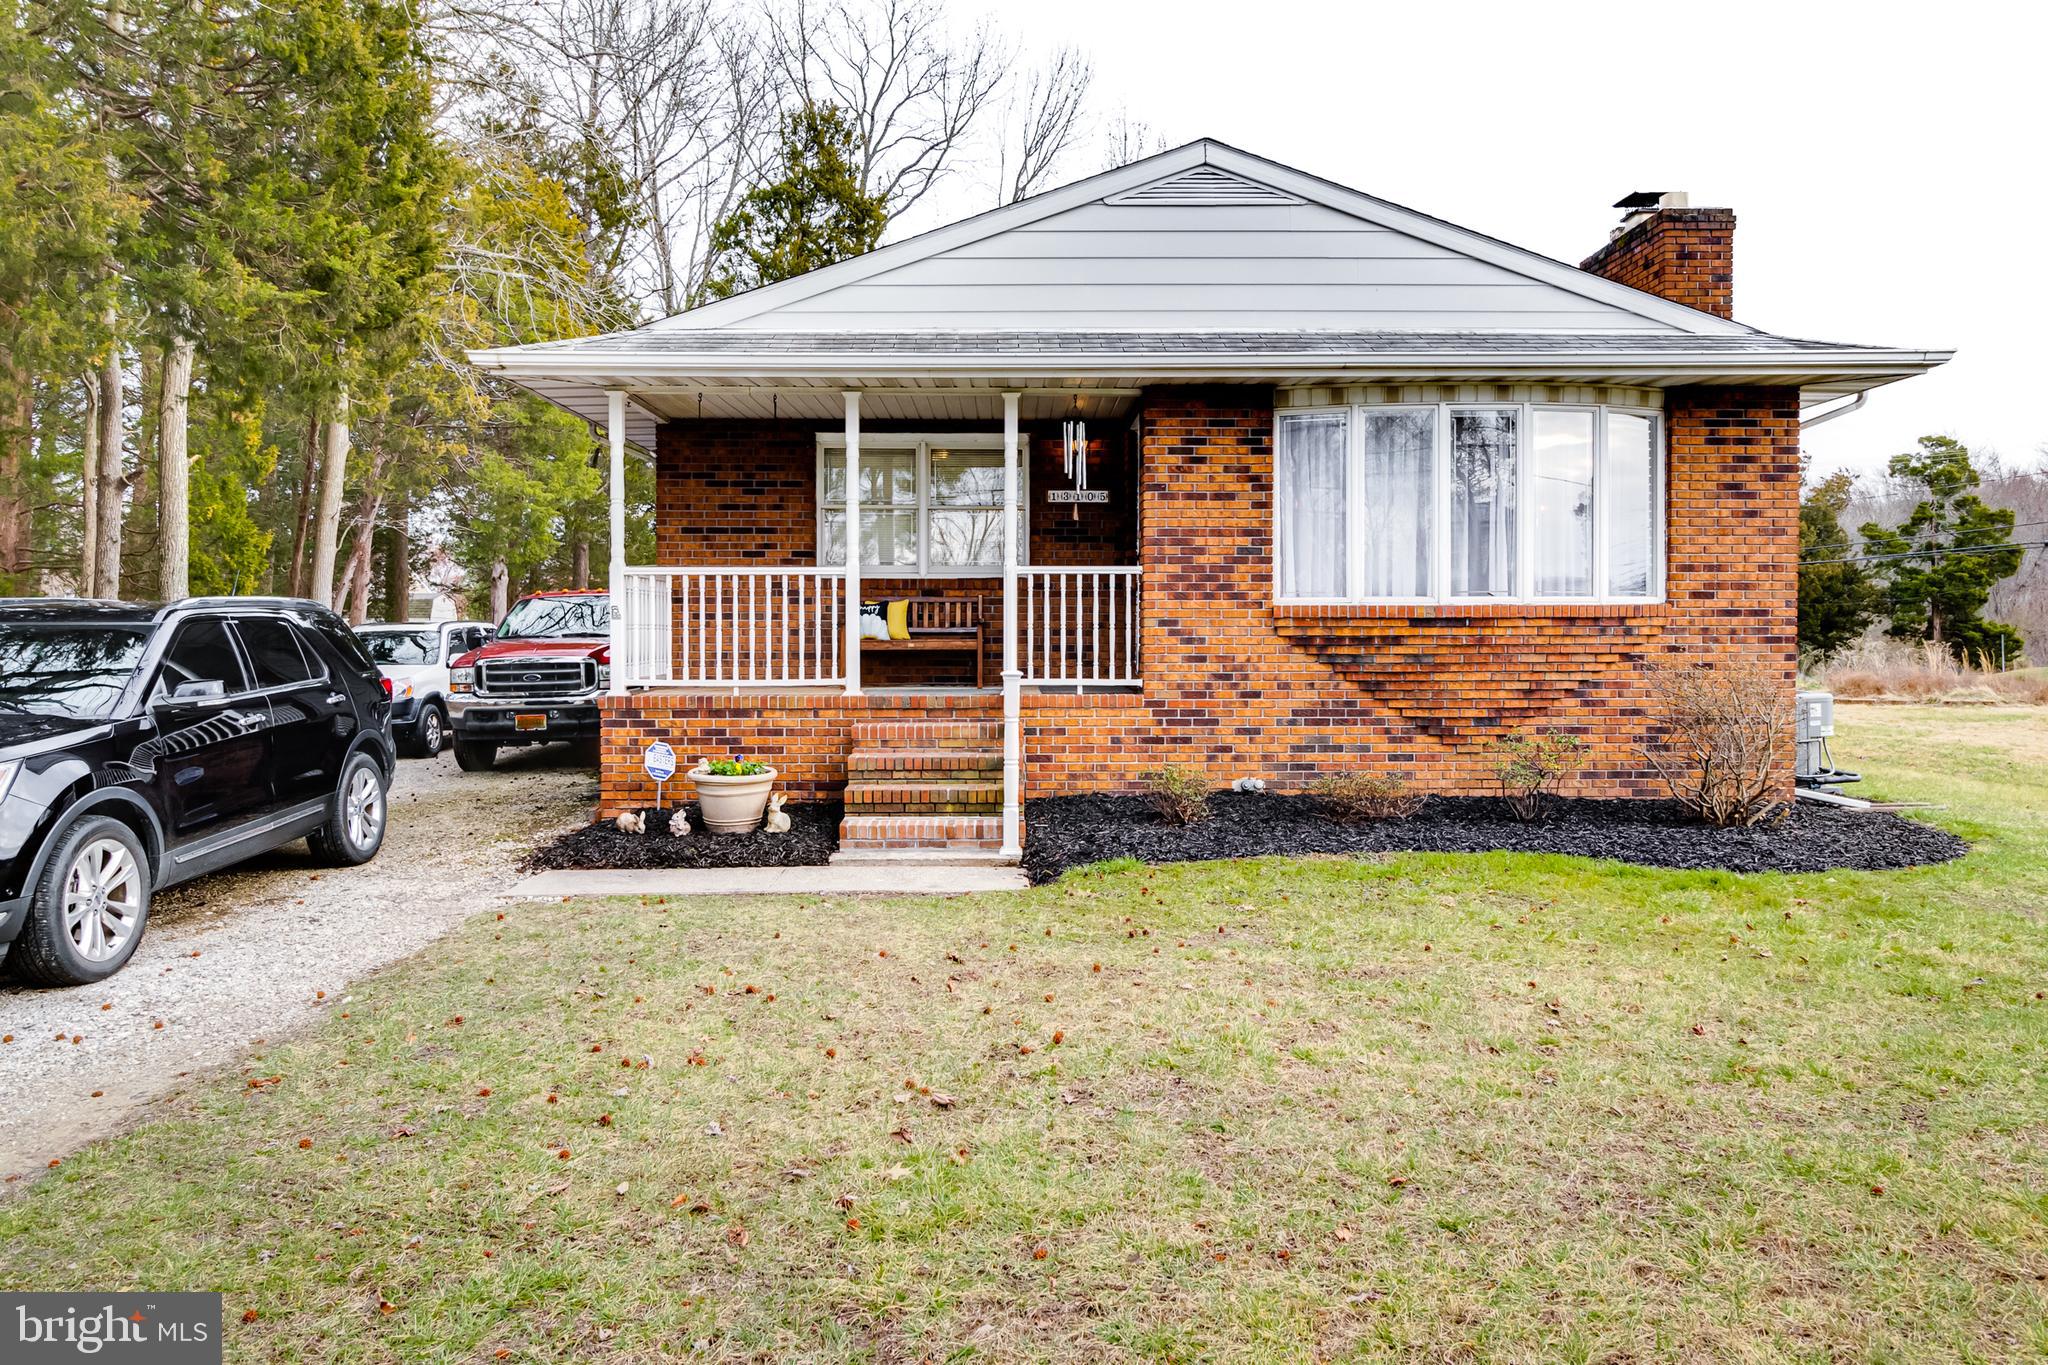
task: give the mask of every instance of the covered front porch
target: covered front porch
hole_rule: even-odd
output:
[[[1135,695],[1142,682],[1143,580],[1138,558],[1138,452],[1129,417],[1139,391],[1082,385],[998,389],[963,382],[819,382],[806,386],[624,384],[606,389],[614,547],[627,544],[624,466],[632,443],[649,450],[656,466],[655,563],[613,562],[612,735],[623,752],[652,715],[666,735],[777,760],[794,794],[845,795],[849,813],[891,817],[876,842],[920,848],[907,817],[945,818],[943,848],[980,833],[1005,857],[1018,856],[1025,698]]]

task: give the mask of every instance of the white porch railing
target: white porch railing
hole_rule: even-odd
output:
[[[627,686],[698,686],[831,685],[844,683],[844,571],[837,568],[779,567],[627,567],[617,599],[621,627],[614,673]]]
[[[1019,658],[1024,682],[1032,685],[1131,686],[1140,682],[1139,633],[1141,618],[1141,569],[1134,567],[1019,568],[1018,573]]]

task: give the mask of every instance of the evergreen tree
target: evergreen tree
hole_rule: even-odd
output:
[[[87,506],[97,486],[85,468],[86,428],[94,419],[81,379],[97,368],[110,343],[103,318],[116,297],[117,274],[106,268],[116,240],[133,221],[135,203],[123,184],[109,174],[109,144],[98,124],[88,76],[100,59],[95,35],[104,29],[95,17],[83,43],[71,26],[77,15],[48,5],[0,0],[0,245],[0,593],[30,590],[45,571],[71,577],[81,569]]]
[[[1891,636],[1942,644],[1963,661],[1993,665],[2018,659],[2024,644],[2017,630],[1981,616],[1993,585],[2018,571],[2025,551],[2010,545],[2016,517],[2011,510],[1990,508],[1973,490],[1980,483],[1968,448],[1949,436],[1929,436],[1919,439],[1919,450],[1894,456],[1888,466],[1892,478],[1921,490],[1922,497],[1904,523],[1895,529],[1868,522],[1861,529],[1866,552],[1877,557],[1874,568],[1884,581]]]
[[[1867,568],[1855,559],[1858,552],[1841,519],[1853,494],[1854,476],[1842,470],[1817,483],[1802,501],[1800,511],[1800,566],[1798,578],[1798,644],[1801,654],[1825,657],[1856,641],[1879,616],[1885,607],[1884,593]]]
[[[885,198],[863,192],[856,168],[855,131],[841,110],[830,105],[808,106],[786,117],[782,125],[777,179],[751,190],[733,213],[718,223],[712,231],[704,294],[712,300],[788,278],[873,250],[888,221]]]

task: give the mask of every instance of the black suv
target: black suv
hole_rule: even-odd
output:
[[[303,836],[322,860],[346,866],[370,860],[382,844],[394,758],[387,684],[344,620],[310,600],[200,597],[164,607],[65,599],[0,599],[0,950],[26,979],[52,985],[80,985],[108,977],[130,958],[144,932],[152,890],[233,864]]]

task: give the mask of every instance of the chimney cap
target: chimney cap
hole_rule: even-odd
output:
[[[1688,206],[1688,197],[1685,191],[1635,191],[1615,202],[1612,207],[1634,212],[1643,212],[1671,208],[1683,208]]]

